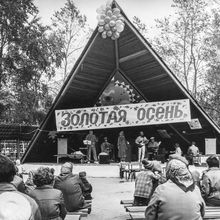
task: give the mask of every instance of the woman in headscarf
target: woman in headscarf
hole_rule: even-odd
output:
[[[127,141],[124,135],[124,133],[122,130],[119,134],[117,145],[118,147],[118,156],[120,159],[120,161],[125,161],[127,148]]]
[[[149,220],[185,220],[202,220],[204,214],[205,204],[203,200],[199,189],[195,184],[193,178],[184,161],[179,159],[171,159],[168,163],[166,168],[166,172],[167,182],[158,186],[155,191],[153,195],[145,212],[146,219]]]

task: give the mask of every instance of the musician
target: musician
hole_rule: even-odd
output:
[[[148,150],[152,152],[152,158],[150,159],[154,160],[156,156],[157,154],[158,156],[158,150],[161,143],[161,141],[159,142],[155,141],[155,138],[153,137],[151,137],[149,142],[148,145]]]
[[[97,140],[97,139],[95,135],[94,135],[92,130],[90,130],[88,135],[86,137],[87,142],[88,140],[87,145],[87,149],[88,147],[87,151],[88,163],[92,162],[91,161],[91,153],[93,153],[94,163],[98,163],[96,149],[96,145],[95,147]]]
[[[108,142],[108,138],[106,137],[104,137],[104,141],[101,145],[101,152],[105,152],[105,153],[109,154],[111,160],[112,158],[113,160],[113,144],[112,144]]]
[[[136,138],[135,143],[137,144],[138,148],[138,161],[140,162],[145,158],[146,144],[150,141],[144,136],[144,132],[142,131],[140,131],[140,135]]]

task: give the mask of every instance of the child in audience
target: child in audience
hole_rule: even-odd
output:
[[[85,199],[86,200],[90,200],[92,199],[91,194],[92,190],[92,186],[88,181],[86,177],[86,172],[80,172],[79,175],[80,180],[82,181],[83,187],[83,195]]]

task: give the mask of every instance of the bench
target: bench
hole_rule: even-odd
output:
[[[132,204],[133,200],[121,200],[121,204],[123,204],[125,208],[126,212],[129,212],[129,214],[132,220],[144,220],[145,218],[145,214],[144,214],[147,207],[148,206],[132,206]],[[204,219],[208,220],[209,219],[220,219],[220,207],[217,207],[207,206],[205,210],[205,214]]]
[[[81,216],[79,215],[71,215],[67,214],[64,220],[81,220]]]

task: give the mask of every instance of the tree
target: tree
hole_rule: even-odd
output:
[[[191,0],[187,1],[179,0],[173,0],[174,3],[173,6],[176,10],[175,18],[170,17],[159,20],[157,20],[157,27],[161,32],[155,40],[155,45],[156,49],[162,57],[169,65],[190,92],[196,98],[198,91],[199,87],[203,85],[205,76],[204,73],[206,72],[207,66],[206,59],[207,61],[207,54],[205,44],[205,37],[207,33],[207,30],[210,24],[210,18],[209,14],[205,11],[206,3],[202,0]]]
[[[62,39],[64,44],[62,50],[64,54],[64,58],[62,63],[61,74],[62,74],[61,79],[59,82],[55,82],[53,83],[63,84],[67,76],[70,71],[70,68],[72,68],[78,53],[79,53],[84,46],[90,35],[91,31],[86,24],[86,17],[80,13],[80,12],[75,5],[73,0],[67,0],[63,8],[62,8],[53,15],[52,20],[52,27],[54,31],[55,31],[57,36]],[[59,89],[60,85],[58,88]]]
[[[3,120],[21,123],[37,123],[38,119],[33,119],[32,115],[33,111],[28,111],[38,108],[37,104],[42,97],[40,94],[42,93],[45,86],[42,80],[54,76],[55,68],[60,67],[63,57],[62,51],[60,49],[62,46],[62,40],[51,31],[50,27],[42,25],[38,17],[38,11],[32,0],[5,0],[0,2],[0,81],[0,91],[10,87],[11,96],[15,98],[16,102],[11,99],[10,105],[4,106],[3,111],[1,115],[8,116]],[[23,112],[16,111],[19,109],[19,105],[23,105]],[[23,122],[22,114],[26,114],[26,118]],[[29,98],[28,94],[31,94]]]

